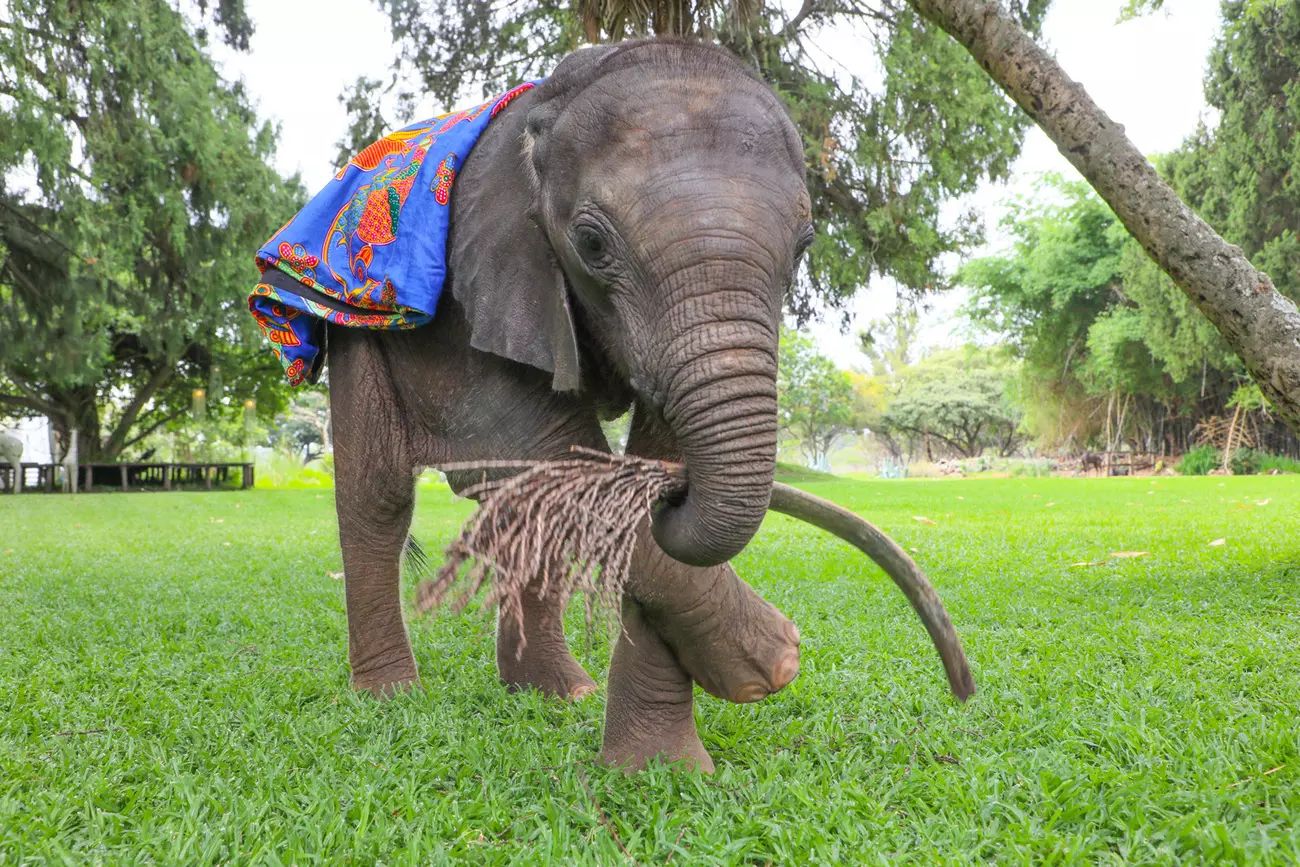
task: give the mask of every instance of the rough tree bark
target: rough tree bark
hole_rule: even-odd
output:
[[[989,0],[908,0],[918,13],[944,30],[966,48],[987,73],[1029,114],[1108,204],[1145,250],[1213,323],[1247,367],[1267,398],[1292,427],[1300,431],[1300,313],[1293,302],[1277,292],[1268,276],[1254,268],[1240,249],[1226,242],[1179,198],[1126,136],[1122,126],[1113,122],[1065,72],[997,3]]]

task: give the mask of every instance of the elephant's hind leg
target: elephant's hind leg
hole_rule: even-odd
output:
[[[543,598],[540,594],[541,579],[538,575],[521,593],[519,619],[502,611],[498,613],[496,656],[499,678],[512,692],[535,688],[546,696],[577,700],[597,691],[595,682],[572,656],[564,632],[564,614],[571,597],[551,589]],[[525,451],[525,458],[546,459],[556,457],[556,451],[545,449]],[[452,483],[458,490],[465,485],[453,474]],[[586,446],[587,437],[576,440]]]
[[[541,600],[536,593],[536,585],[531,585],[522,595],[522,626],[524,641],[520,637],[520,623],[502,614],[498,615],[496,653],[499,676],[503,683],[512,691],[534,688],[548,696],[578,700],[596,691],[596,684],[569,652],[563,628],[563,618],[568,599],[553,593]]]
[[[369,334],[336,328],[330,333],[330,388],[336,467],[336,506],[343,559],[352,682],[355,689],[384,697],[419,684],[418,673],[403,620],[400,591],[400,560],[413,513],[414,481],[386,363],[377,341]]]

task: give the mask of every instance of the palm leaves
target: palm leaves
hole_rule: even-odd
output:
[[[585,38],[590,41],[615,40],[648,34],[686,36],[696,35],[708,37],[722,30],[747,34],[755,32],[763,11],[762,0],[615,0],[577,0],[576,8]]]

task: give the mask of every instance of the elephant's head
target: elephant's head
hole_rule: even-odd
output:
[[[483,135],[457,183],[457,210],[451,238],[453,289],[471,321],[474,346],[549,371],[559,391],[582,387],[579,342],[589,339],[635,391],[642,407],[660,418],[679,446],[689,477],[687,493],[657,513],[653,530],[663,550],[685,563],[708,566],[733,558],[757,531],[770,502],[777,440],[776,383],[778,334],[783,296],[803,250],[812,238],[801,140],[777,97],[758,77],[723,50],[685,41],[650,40],[584,50],[567,58],[543,84],[521,96]]]

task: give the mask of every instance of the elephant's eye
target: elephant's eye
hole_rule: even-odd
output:
[[[603,232],[594,226],[584,224],[576,227],[573,232],[573,244],[578,254],[589,267],[596,268],[602,268],[609,264],[610,258],[609,244]]]
[[[795,252],[795,256],[796,262],[799,261],[815,239],[815,231],[813,226],[809,223],[803,230],[796,245]]]

